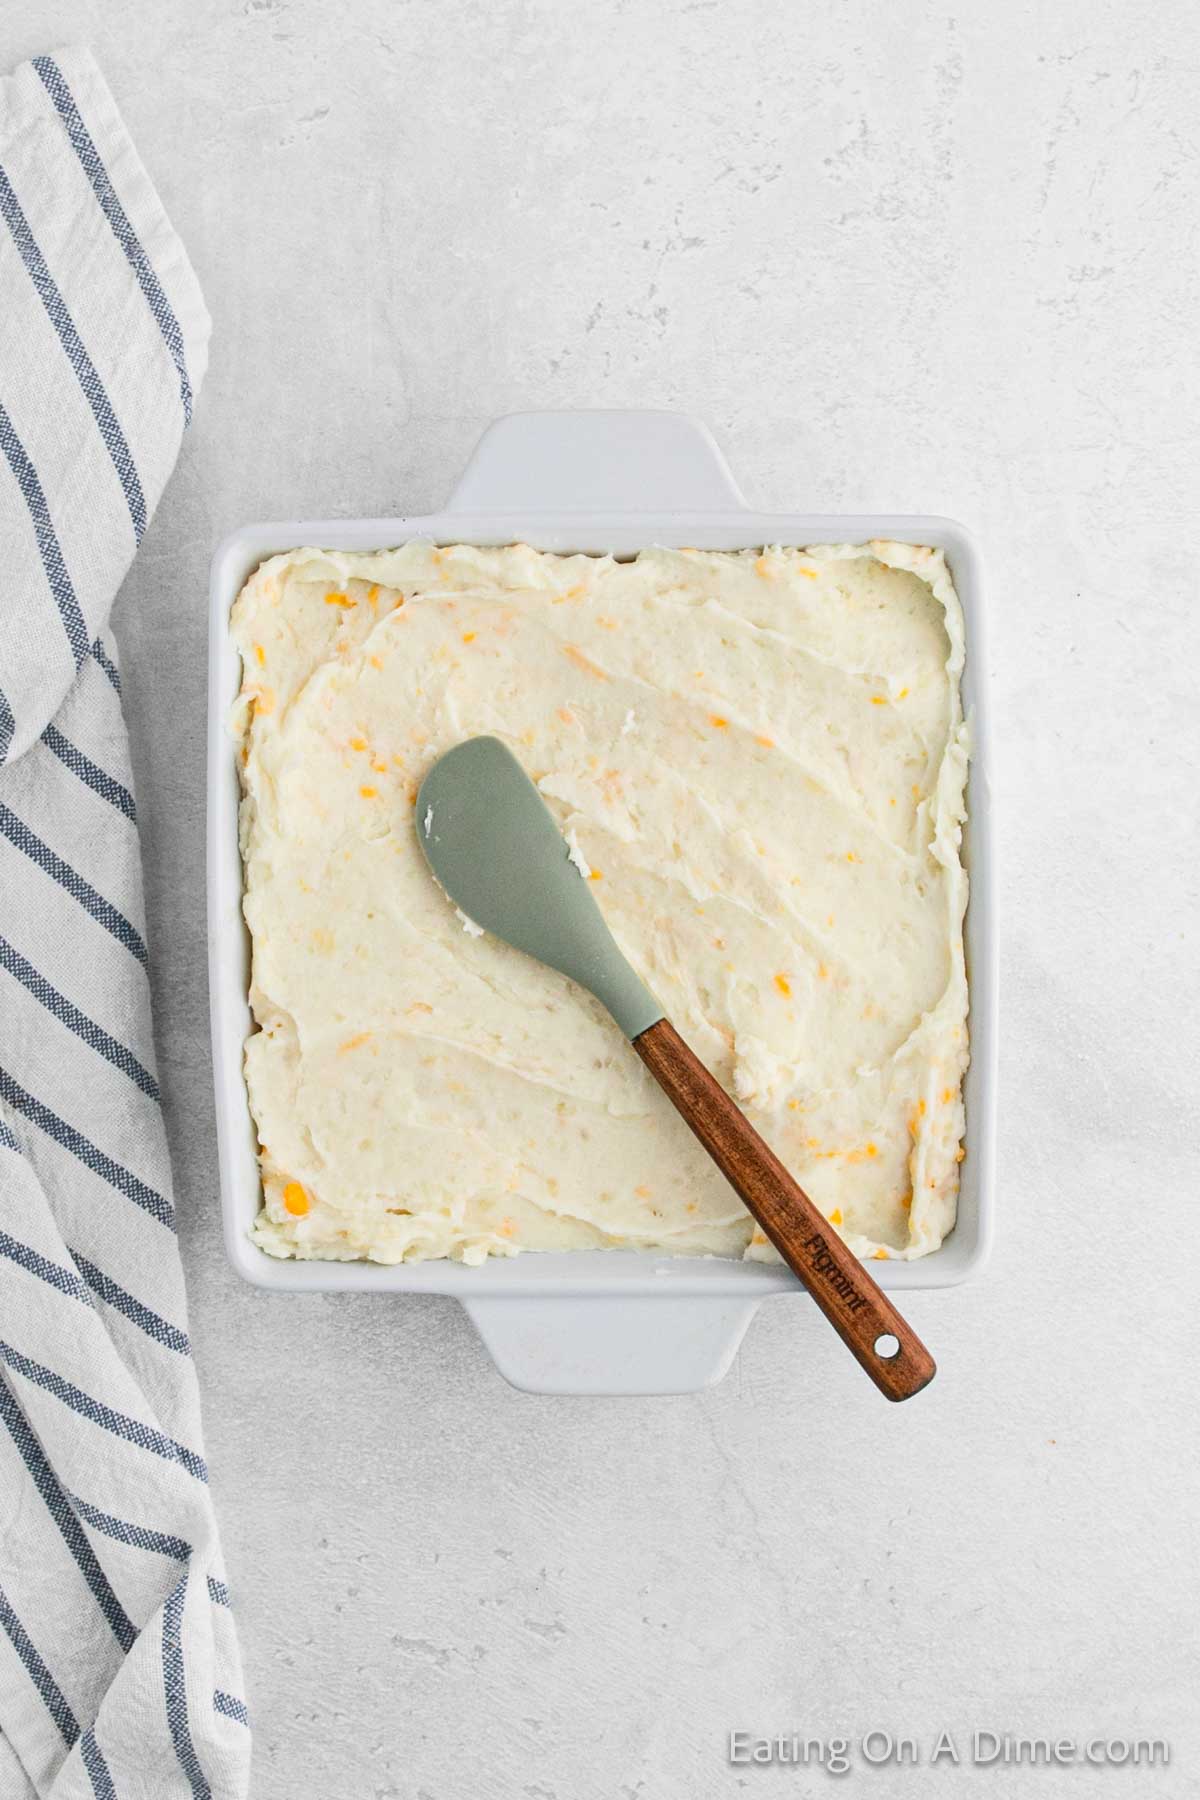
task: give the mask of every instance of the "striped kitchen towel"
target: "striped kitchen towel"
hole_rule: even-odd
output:
[[[244,1795],[250,1747],[239,1658],[207,1478],[152,1040],[137,831],[117,662],[108,631],[109,609],[173,466],[205,367],[209,322],[196,280],[90,54],[77,50],[39,58],[0,82],[0,1401],[0,1800]]]

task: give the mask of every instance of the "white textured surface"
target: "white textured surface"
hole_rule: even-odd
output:
[[[1024,4],[466,4],[467,0],[19,3],[0,20],[2,64],[70,39],[91,42],[197,268],[216,319],[211,372],[184,455],[118,608],[146,842],[160,1034],[209,1440],[257,1719],[257,1800],[629,1800],[826,1791],[827,1777],[725,1767],[727,1728],[1164,1732],[1176,1742],[1168,1772],[1103,1774],[1104,1792],[1182,1798],[1198,1781],[1194,1357],[1197,896],[1198,170],[1194,104],[1200,18],[1185,2]],[[679,405],[710,420],[753,504],[945,510],[978,528],[990,566],[1002,818],[1003,1028],[999,1241],[992,1267],[974,1287],[912,1297],[910,1312],[942,1363],[937,1385],[908,1407],[887,1409],[800,1300],[765,1307],[724,1387],[683,1401],[537,1401],[506,1390],[451,1302],[264,1298],[228,1272],[218,1238],[205,1003],[202,857],[205,579],[213,539],[244,518],[434,507],[489,417],[518,406]],[[1089,1772],[867,1771],[841,1784],[863,1794],[1091,1794]]]

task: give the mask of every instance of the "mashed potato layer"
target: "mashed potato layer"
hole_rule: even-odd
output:
[[[563,978],[468,925],[433,882],[417,842],[414,795],[429,763],[465,736],[491,732],[512,747],[556,816],[621,948],[680,1030],[859,1256],[914,1258],[935,1248],[954,1224],[968,1049],[962,927],[968,885],[959,855],[968,749],[958,686],[964,651],[961,608],[940,552],[879,542],[744,554],[652,549],[631,560],[417,543],[368,556],[303,550],[265,562],[241,592],[232,619],[246,674],[234,721],[242,742],[245,913],[254,945],[247,1080],[261,1143],[264,1203],[253,1234],[275,1256],[382,1261],[608,1247],[774,1259],[776,1255],[597,1002]]]

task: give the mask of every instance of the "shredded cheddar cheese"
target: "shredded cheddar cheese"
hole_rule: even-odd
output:
[[[567,644],[562,646],[563,654],[578,668],[598,680],[607,682],[609,678],[605,671],[589,658],[575,644]]]
[[[293,1180],[284,1185],[283,1202],[286,1212],[295,1217],[302,1217],[310,1211],[309,1196],[301,1183]]]

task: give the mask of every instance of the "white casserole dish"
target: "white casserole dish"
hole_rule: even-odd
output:
[[[989,1248],[993,1184],[996,1041],[996,959],[986,646],[978,552],[964,528],[940,517],[759,514],[747,508],[707,428],[680,414],[632,411],[519,414],[500,419],[485,432],[445,510],[434,516],[248,525],[225,539],[214,555],[211,577],[208,760],[208,939],[216,1112],[225,1242],[233,1266],[253,1284],[277,1292],[354,1291],[448,1294],[462,1301],[503,1376],[517,1387],[539,1393],[643,1394],[693,1391],[721,1379],[759,1303],[770,1294],[803,1292],[787,1269],[760,1264],[625,1251],[526,1254],[473,1268],[445,1260],[403,1265],[280,1261],[257,1249],[247,1234],[261,1202],[255,1135],[243,1075],[243,1045],[253,1026],[248,1002],[249,942],[241,911],[236,746],[227,722],[241,682],[240,661],[228,630],[230,609],[248,574],[270,554],[308,545],[363,552],[413,539],[490,544],[523,541],[543,550],[628,554],[650,545],[719,549],[892,539],[944,550],[965,612],[967,651],[962,698],[973,736],[964,855],[971,883],[965,933],[970,990],[971,1061],[965,1084],[966,1148],[956,1228],[941,1248],[924,1259],[881,1263],[871,1271],[887,1291],[948,1287],[977,1272]]]

